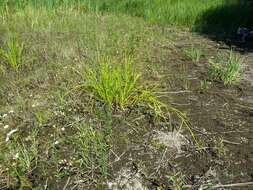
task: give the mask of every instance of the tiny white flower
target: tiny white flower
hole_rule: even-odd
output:
[[[55,141],[54,144],[54,145],[58,145],[59,143],[59,141]]]
[[[60,129],[63,131],[65,131],[65,128],[63,127]]]
[[[10,109],[9,114],[13,114],[14,112],[15,111],[11,110]]]
[[[32,104],[32,108],[36,107],[36,105],[34,104]]]
[[[7,117],[7,114],[3,114],[2,118],[3,116],[3,118]]]
[[[29,136],[28,138],[27,136],[25,139],[26,142],[30,140]]]
[[[9,125],[6,125],[2,128],[7,129],[9,128]]]

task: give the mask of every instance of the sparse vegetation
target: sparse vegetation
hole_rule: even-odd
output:
[[[233,32],[238,25],[248,27],[252,22],[249,4],[237,1],[199,0],[161,0],[157,1],[143,0],[106,1],[102,0],[1,0],[0,5],[0,176],[0,190],[51,189],[55,190],[90,189],[164,189],[205,188],[236,181],[250,179],[251,153],[252,146],[250,127],[252,127],[251,107],[252,99],[252,68],[248,65],[253,57],[247,48],[241,55],[236,48],[228,54],[225,44],[217,43],[207,36],[202,36],[202,28],[222,29],[222,35],[226,35],[227,29]],[[208,57],[216,57],[210,60],[208,65]],[[236,83],[242,77],[242,83]],[[224,83],[226,88],[216,81]],[[192,34],[195,29],[199,32]],[[199,64],[188,64],[194,62]]]
[[[29,177],[37,166],[38,158],[39,160],[38,136],[36,131],[33,131],[30,136],[26,139],[26,141],[21,138],[20,136],[16,136],[12,137],[12,140],[2,143],[0,149],[2,153],[0,158],[1,164],[1,173],[5,174],[9,179],[8,181],[6,178],[6,187],[9,188],[16,188],[16,183],[19,183],[21,188],[27,188],[32,186],[28,179]]]
[[[79,127],[76,141],[76,145],[78,148],[78,152],[80,156],[80,166],[85,169],[90,168],[96,170],[98,170],[104,176],[108,175],[107,174],[107,167],[109,158],[108,158],[110,146],[109,141],[110,143],[110,135],[106,135],[99,131],[88,125],[84,125]],[[109,127],[111,126],[106,126]]]

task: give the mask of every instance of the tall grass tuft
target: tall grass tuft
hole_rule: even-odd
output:
[[[224,57],[219,58],[218,62],[211,60],[209,60],[210,66],[211,66],[210,69],[209,74],[212,80],[219,80],[223,82],[225,86],[226,85],[229,85],[234,83],[238,81],[240,77],[240,72],[242,67],[242,63],[243,61],[240,57],[233,53],[233,51],[231,50],[228,56],[224,58]]]
[[[92,93],[92,96],[101,101],[105,103],[111,107],[118,108],[124,108],[133,103],[135,95],[136,96],[138,89],[138,85],[137,83],[140,77],[140,74],[136,72],[133,66],[132,58],[125,58],[122,64],[116,61],[108,58],[103,58],[100,62],[97,68],[92,68],[88,67],[85,71],[86,84],[86,88],[90,89]]]
[[[6,44],[4,48],[1,48],[0,46],[0,57],[2,57],[5,63],[15,70],[19,69],[22,63],[22,56],[24,48],[24,44],[19,42],[18,41],[16,38],[11,38]]]
[[[88,91],[93,98],[107,105],[112,109],[118,109],[132,108],[136,106],[145,106],[149,108],[153,113],[155,118],[161,118],[166,119],[168,115],[166,114],[175,113],[185,124],[186,120],[184,114],[175,108],[160,101],[156,95],[154,89],[149,86],[141,84],[141,73],[137,71],[132,58],[127,57],[120,61],[106,57],[107,58],[102,58],[99,64],[95,66],[91,67],[87,67],[83,75],[85,82],[82,86],[85,90],[89,90]]]

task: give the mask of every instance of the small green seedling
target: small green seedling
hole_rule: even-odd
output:
[[[200,82],[200,86],[201,90],[205,90],[209,89],[209,85],[212,83],[210,82],[209,81],[205,79],[206,80],[201,80]]]
[[[199,62],[201,57],[203,53],[202,54],[202,50],[196,48],[192,46],[193,47],[184,50],[186,56],[191,60],[196,63]]]
[[[171,188],[175,190],[183,190],[184,188],[184,186],[186,183],[184,179],[184,176],[180,173],[179,172],[173,175],[167,176],[166,176],[168,180],[171,185]]]

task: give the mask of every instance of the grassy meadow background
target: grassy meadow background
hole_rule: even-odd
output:
[[[92,11],[99,13],[104,12],[110,12],[120,14],[125,14],[133,16],[142,17],[146,20],[152,23],[164,24],[187,27],[195,31],[208,33],[215,32],[224,33],[222,32],[233,33],[239,26],[244,27],[251,26],[253,22],[251,18],[253,9],[252,4],[249,0],[116,0],[51,0],[4,0],[0,2],[2,9],[6,7],[17,9],[22,9],[27,6],[31,6],[35,8],[45,8],[48,10],[58,8],[63,6],[66,7],[70,7],[78,9],[83,12]]]

